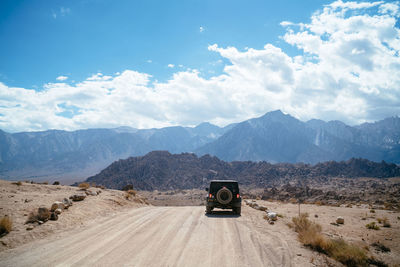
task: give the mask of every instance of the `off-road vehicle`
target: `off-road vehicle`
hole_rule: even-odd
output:
[[[205,189],[208,193],[206,205],[206,213],[209,215],[214,208],[228,209],[232,209],[236,214],[241,215],[241,199],[239,191],[239,186],[237,181],[231,180],[214,180],[210,182],[210,187]]]

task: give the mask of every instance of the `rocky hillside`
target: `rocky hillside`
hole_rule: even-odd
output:
[[[199,157],[192,153],[174,154],[164,151],[155,151],[140,157],[131,157],[127,159],[116,161],[98,174],[87,179],[87,181],[115,189],[120,189],[129,184],[140,190],[164,190],[197,188],[206,187],[210,180],[217,179],[237,179],[241,184],[262,187],[270,185],[279,185],[296,180],[317,179],[324,177],[378,177],[383,178],[400,176],[400,167],[384,162],[378,163],[363,159],[352,159],[340,162],[331,161],[314,165],[304,164],[292,164],[286,163],[272,164],[265,162],[238,161],[230,162],[223,161],[214,156],[206,155]]]

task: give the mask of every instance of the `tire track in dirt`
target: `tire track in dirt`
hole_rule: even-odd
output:
[[[99,223],[75,231],[66,233],[0,253],[0,266],[118,266],[122,265],[129,266],[292,266],[292,261],[288,245],[279,235],[258,231],[253,217],[245,215],[239,217],[226,212],[215,213],[211,215],[204,215],[204,207],[149,207],[136,209],[118,214]]]

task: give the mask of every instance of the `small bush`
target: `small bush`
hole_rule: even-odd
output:
[[[12,230],[12,223],[11,219],[7,216],[4,216],[0,221],[0,235],[7,234]]]
[[[347,243],[342,239],[337,239],[335,240],[327,238],[321,233],[321,227],[320,225],[309,220],[307,214],[300,214],[300,216],[292,218],[292,225],[291,225],[298,234],[299,240],[305,245],[310,247],[315,250],[326,254],[336,260],[348,266],[353,266],[366,265],[368,259],[366,255],[365,251],[358,247]]]
[[[342,239],[338,239],[336,240],[331,240],[328,245],[327,249],[327,254],[336,260],[348,266],[366,266],[368,258],[367,257],[365,251],[358,247],[347,243]]]
[[[131,184],[127,185],[125,185],[122,189],[122,191],[126,191],[133,190],[133,185]]]
[[[137,192],[135,190],[131,189],[127,191],[127,193],[133,196],[136,196]]]
[[[59,181],[55,181],[54,180],[53,185],[60,185],[60,182]]]
[[[374,222],[370,222],[372,223],[366,224],[366,228],[369,229],[378,230],[381,228]]]
[[[90,188],[90,184],[85,182],[81,183],[77,186],[80,188],[83,189],[87,190],[86,189]]]
[[[283,215],[278,213],[277,216],[278,217],[283,218],[284,216]]]
[[[12,184],[19,186],[23,185],[22,184],[22,182],[20,181],[16,181],[18,182],[12,182]]]
[[[384,253],[392,251],[389,249],[391,248],[389,248],[382,244],[378,242],[375,242],[371,244],[377,251],[384,252]]]
[[[136,196],[136,191],[131,189],[125,192],[125,199],[129,200],[130,199]]]
[[[375,213],[375,210],[374,209],[370,209],[370,213]]]

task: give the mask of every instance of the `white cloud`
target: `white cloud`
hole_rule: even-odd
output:
[[[8,131],[41,130],[52,128],[65,129],[74,129],[96,127],[111,127],[125,125],[141,128],[160,127],[175,125],[193,125],[206,121],[222,125],[260,115],[271,110],[280,109],[303,120],[318,118],[326,120],[339,119],[351,124],[380,119],[400,114],[400,30],[396,27],[398,3],[362,3],[337,1],[314,14],[308,24],[301,23],[295,24],[283,23],[287,28],[283,40],[299,49],[302,53],[292,57],[276,46],[267,43],[262,49],[249,48],[242,51],[234,47],[221,47],[216,44],[208,46],[209,51],[219,54],[227,63],[222,74],[206,78],[196,70],[177,71],[167,82],[150,82],[150,75],[129,70],[110,76],[98,73],[75,85],[60,82],[46,84],[41,91],[10,87],[0,83],[0,128]],[[70,119],[59,115],[64,111],[72,114]]]
[[[60,14],[60,16],[64,16],[68,15],[71,11],[71,9],[66,7],[60,7],[58,11],[56,11],[52,10],[52,16],[55,20]]]
[[[66,76],[61,76],[63,75],[59,76],[55,79],[58,81],[64,81],[68,79],[68,77]]]
[[[176,66],[173,64],[168,64],[167,67],[170,68],[174,68]]]
[[[200,26],[199,28],[199,32],[201,33],[206,29],[204,27]]]
[[[152,63],[152,60],[148,59],[150,60],[145,61],[148,63]]]

